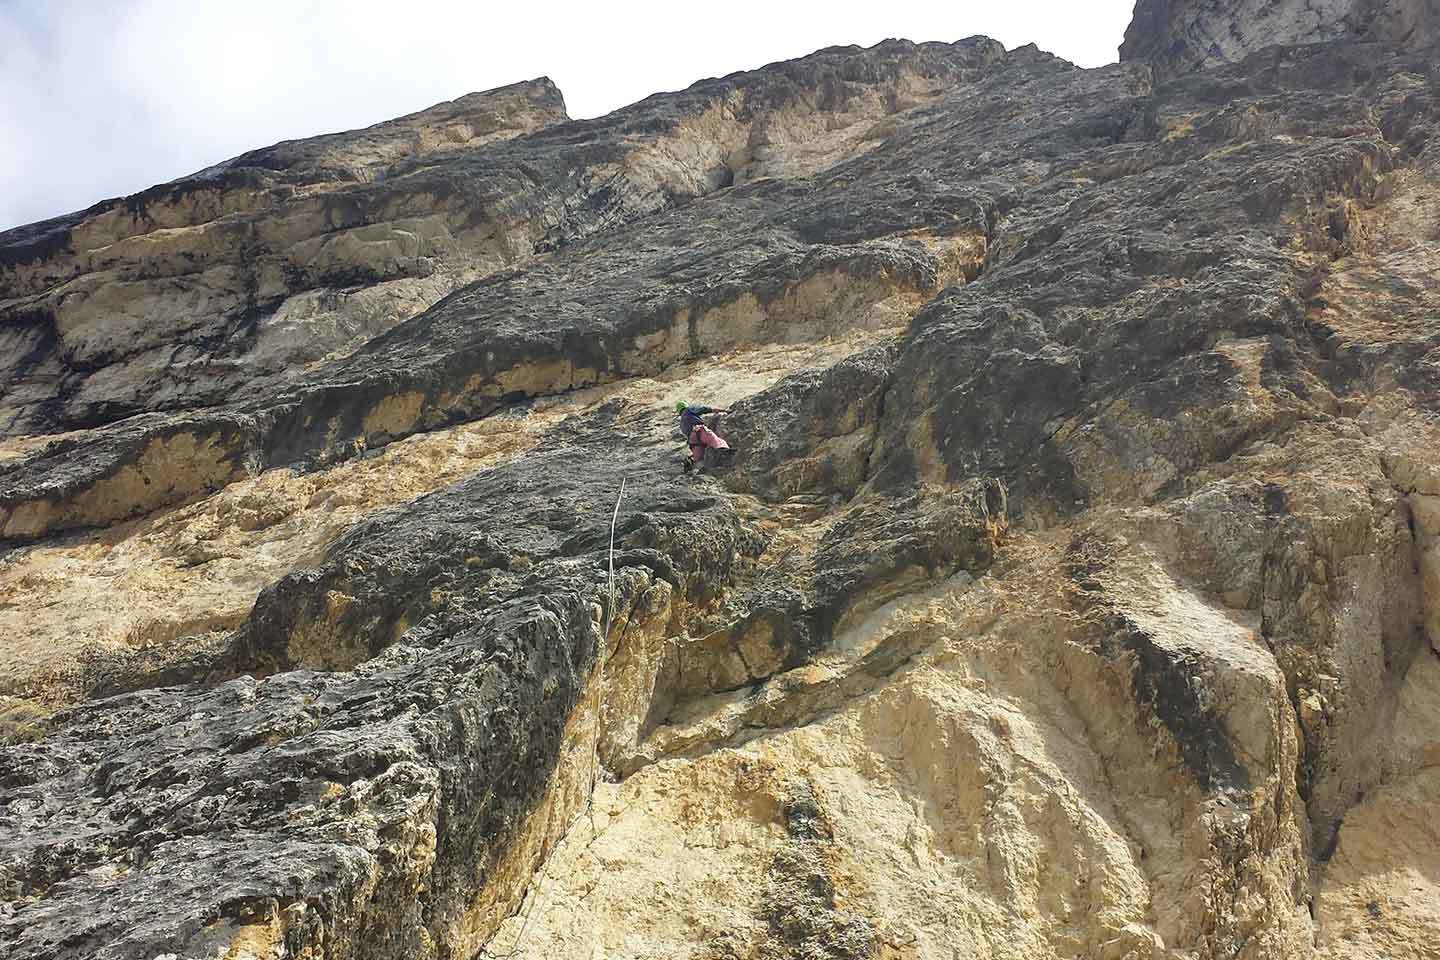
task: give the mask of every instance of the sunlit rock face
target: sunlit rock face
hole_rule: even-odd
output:
[[[0,431],[0,953],[19,958],[1044,958],[1132,960],[1426,957],[1440,941],[1440,799],[1440,176],[1435,48],[1374,29],[1365,40],[1283,46],[1208,68],[1126,46],[1129,62],[1092,71],[987,40],[834,49],[650,98],[597,121],[568,121],[548,80],[473,95],[367,130],[282,144],[81,214],[0,234]],[[682,473],[674,401],[712,405],[735,456]],[[1158,36],[1161,10],[1142,3],[1130,35]]]

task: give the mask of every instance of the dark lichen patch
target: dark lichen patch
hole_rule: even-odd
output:
[[[40,704],[22,697],[0,695],[0,746],[23,743],[42,738],[47,731],[47,720],[51,711]]]
[[[1067,550],[1066,567],[1075,604],[1096,624],[1097,650],[1106,658],[1129,658],[1132,689],[1137,702],[1162,723],[1171,736],[1183,763],[1200,787],[1207,792],[1244,792],[1250,788],[1250,777],[1238,760],[1219,711],[1205,699],[1205,691],[1211,680],[1200,657],[1166,644],[1122,612],[1108,595],[1105,576],[1121,545],[1089,530],[1075,536]]]
[[[879,955],[880,939],[873,923],[842,904],[831,848],[835,842],[833,828],[809,781],[796,781],[782,809],[787,841],[770,865],[762,916],[768,935],[760,950],[765,960],[865,960]]]

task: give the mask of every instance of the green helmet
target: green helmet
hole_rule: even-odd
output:
[[[675,404],[675,410],[679,413],[683,413],[687,406],[688,406],[686,402],[682,400],[677,400]]]

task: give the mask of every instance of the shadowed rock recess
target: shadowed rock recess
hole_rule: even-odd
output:
[[[0,957],[27,958],[575,958],[1277,960],[1440,956],[1440,61],[1434,8],[1424,3],[1141,3],[1118,65],[1092,70],[986,40],[838,48],[659,95],[596,120],[571,122],[548,79],[475,94],[369,129],[277,144],[136,195],[0,235]],[[695,476],[680,472],[674,400],[720,406],[734,461]]]

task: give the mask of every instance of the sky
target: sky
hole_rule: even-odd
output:
[[[288,139],[366,126],[469,93],[544,75],[558,83],[572,118],[593,118],[654,93],[840,44],[870,45],[890,37],[948,42],[983,33],[1013,48],[1029,42],[1087,68],[1114,62],[1134,0],[1046,0],[807,2],[728,0],[724,2],[467,2],[426,0],[0,0],[0,229],[55,216],[170,180],[257,147]]]

